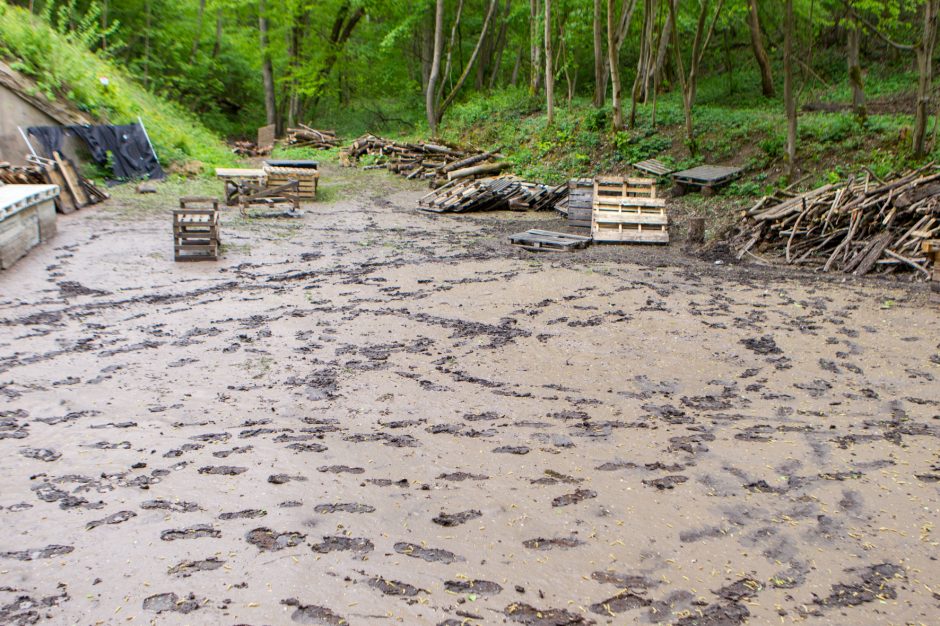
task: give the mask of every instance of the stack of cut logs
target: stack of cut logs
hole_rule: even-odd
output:
[[[486,152],[473,152],[463,149],[444,145],[420,142],[416,143],[405,143],[395,142],[371,135],[365,135],[356,140],[341,152],[341,161],[344,166],[352,166],[362,157],[368,155],[374,157],[375,164],[366,166],[367,170],[384,168],[410,179],[428,180],[434,188],[456,179],[499,174],[511,165],[504,162],[488,162],[499,157],[498,151]]]
[[[300,123],[298,128],[291,128],[287,129],[287,144],[296,147],[309,147],[317,149],[328,149],[339,146],[340,142],[335,131],[323,130],[317,130]]]
[[[95,204],[109,198],[109,194],[81,175],[70,161],[57,152],[52,160],[33,156],[27,157],[32,165],[24,166],[14,166],[6,162],[0,163],[0,181],[7,184],[52,184],[60,186],[60,194],[56,200],[56,207],[60,213],[70,213],[85,206]]]
[[[232,152],[239,156],[252,157],[265,156],[271,153],[271,147],[261,147],[250,141],[236,141],[232,143]]]
[[[839,271],[856,275],[913,272],[920,278],[929,278],[928,260],[921,250],[923,241],[937,237],[940,232],[940,167],[930,166],[882,180],[869,173],[854,177],[841,184],[827,185],[801,195],[781,193],[764,198],[745,214],[733,241],[741,259],[748,255],[761,261],[760,253],[781,257],[786,263],[803,265],[826,271]]]
[[[478,211],[513,210],[520,211],[534,211],[550,209],[567,196],[567,184],[556,187],[522,181],[513,176],[474,179],[462,178],[454,180],[437,189],[419,200],[419,207],[422,211],[438,213],[460,213]]]

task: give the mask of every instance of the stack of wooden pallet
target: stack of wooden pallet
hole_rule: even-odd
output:
[[[669,243],[668,218],[665,208],[665,199],[658,198],[655,179],[615,177],[598,177],[594,179],[592,222],[592,234],[595,241],[630,243]]]
[[[489,162],[499,157],[498,151],[486,152],[473,151],[449,146],[421,142],[415,143],[402,143],[392,141],[371,135],[365,135],[356,140],[340,153],[341,163],[347,167],[355,165],[364,155],[373,157],[374,164],[366,166],[370,169],[382,168],[410,179],[429,180],[432,186],[440,186],[450,180],[480,176],[492,176],[510,167],[506,162]]]
[[[592,178],[570,179],[568,186],[567,221],[570,227],[590,229],[592,224],[593,198],[593,192],[594,184]]]
[[[300,198],[315,200],[318,187],[319,176],[318,165],[317,161],[299,161],[269,160],[264,163],[264,171],[266,175],[268,188],[279,188],[295,180],[299,184],[298,193]]]
[[[328,149],[339,146],[340,142],[335,131],[327,130],[317,130],[303,124],[298,124],[299,128],[291,128],[287,129],[287,144],[296,147],[308,147],[318,149]]]
[[[180,208],[173,211],[174,253],[176,261],[192,261],[217,260],[220,242],[218,201],[214,198],[196,197],[185,197],[180,199]]]
[[[30,166],[13,166],[8,163],[0,163],[0,181],[10,184],[42,184],[57,185],[60,189],[60,194],[55,200],[56,209],[63,214],[71,213],[78,209],[101,202],[109,198],[109,194],[81,175],[69,159],[55,151],[51,160],[35,156],[29,156]]]
[[[456,213],[503,210],[534,211],[550,209],[564,198],[567,193],[566,185],[554,187],[522,181],[513,177],[504,177],[473,179],[457,179],[419,199],[419,209],[426,212],[443,213],[451,212]]]

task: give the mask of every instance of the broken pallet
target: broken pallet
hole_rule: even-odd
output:
[[[517,233],[509,237],[510,243],[531,251],[554,251],[559,252],[570,251],[587,247],[592,241],[591,237],[533,229],[525,232]]]

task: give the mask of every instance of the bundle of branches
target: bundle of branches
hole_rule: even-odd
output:
[[[921,277],[929,277],[928,260],[921,252],[922,242],[940,234],[940,168],[932,165],[882,180],[870,173],[852,178],[841,184],[830,184],[801,195],[782,193],[764,198],[745,214],[732,243],[739,249],[738,258],[757,253],[773,254],[783,258],[786,263],[814,266],[824,271],[839,271],[861,276],[870,272],[883,274],[912,271]]]
[[[46,184],[46,176],[41,166],[15,166],[3,161],[0,165],[0,181],[6,184]]]
[[[423,211],[438,213],[460,213],[476,211],[508,210],[527,211],[549,210],[568,195],[567,184],[556,187],[522,181],[514,177],[491,177],[477,179],[461,178],[453,180],[419,200],[419,208]]]
[[[451,180],[496,174],[508,168],[510,164],[503,162],[489,162],[499,157],[498,151],[482,152],[444,145],[421,142],[415,143],[402,143],[392,141],[371,135],[365,135],[356,140],[341,152],[341,161],[344,166],[352,166],[362,157],[367,155],[375,157],[376,164],[367,166],[368,169],[384,168],[410,179],[430,180],[432,187],[437,187]]]
[[[300,123],[298,128],[289,128],[287,131],[287,144],[296,147],[310,147],[318,149],[328,149],[339,146],[340,142],[335,131],[321,130],[317,130]]]
[[[235,141],[232,145],[232,152],[237,155],[241,156],[250,157],[265,156],[271,153],[271,147],[261,147],[250,141]]]

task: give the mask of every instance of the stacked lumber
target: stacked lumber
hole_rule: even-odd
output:
[[[27,157],[31,164],[27,166],[14,166],[5,162],[0,164],[0,181],[7,184],[48,184],[57,185],[60,189],[60,193],[55,202],[57,210],[61,213],[67,214],[83,207],[101,202],[109,198],[109,194],[81,175],[70,160],[56,151],[51,159],[34,156]]]
[[[180,208],[173,211],[174,260],[178,262],[189,261],[217,260],[220,246],[220,226],[218,202],[215,198],[205,197],[182,197],[179,202]]]
[[[271,153],[271,147],[262,147],[250,141],[236,141],[232,143],[232,152],[238,156],[251,157],[265,156]]]
[[[869,273],[888,274],[898,272],[915,272],[920,278],[929,278],[929,260],[922,250],[923,241],[937,237],[940,232],[940,168],[932,165],[881,180],[870,173],[854,177],[840,184],[830,184],[803,194],[779,193],[762,199],[745,214],[732,241],[739,251],[738,258],[759,253],[778,256],[788,264],[812,266],[818,269],[863,275]]]
[[[506,162],[490,162],[499,157],[498,151],[484,152],[475,152],[456,147],[422,142],[414,143],[395,142],[372,135],[365,135],[357,139],[340,153],[341,163],[348,167],[354,166],[363,156],[371,156],[374,163],[365,169],[378,169],[382,168],[410,179],[429,180],[432,186],[436,187],[455,179],[497,175],[510,166]]]
[[[340,142],[335,131],[323,130],[318,130],[300,123],[298,128],[291,128],[287,129],[287,144],[296,147],[309,147],[319,149],[328,149],[339,146]]]
[[[567,184],[556,187],[522,181],[514,177],[505,176],[474,179],[463,178],[454,180],[433,191],[419,200],[419,209],[426,212],[443,213],[457,213],[504,210],[527,211],[537,211],[551,209],[568,195]]]

